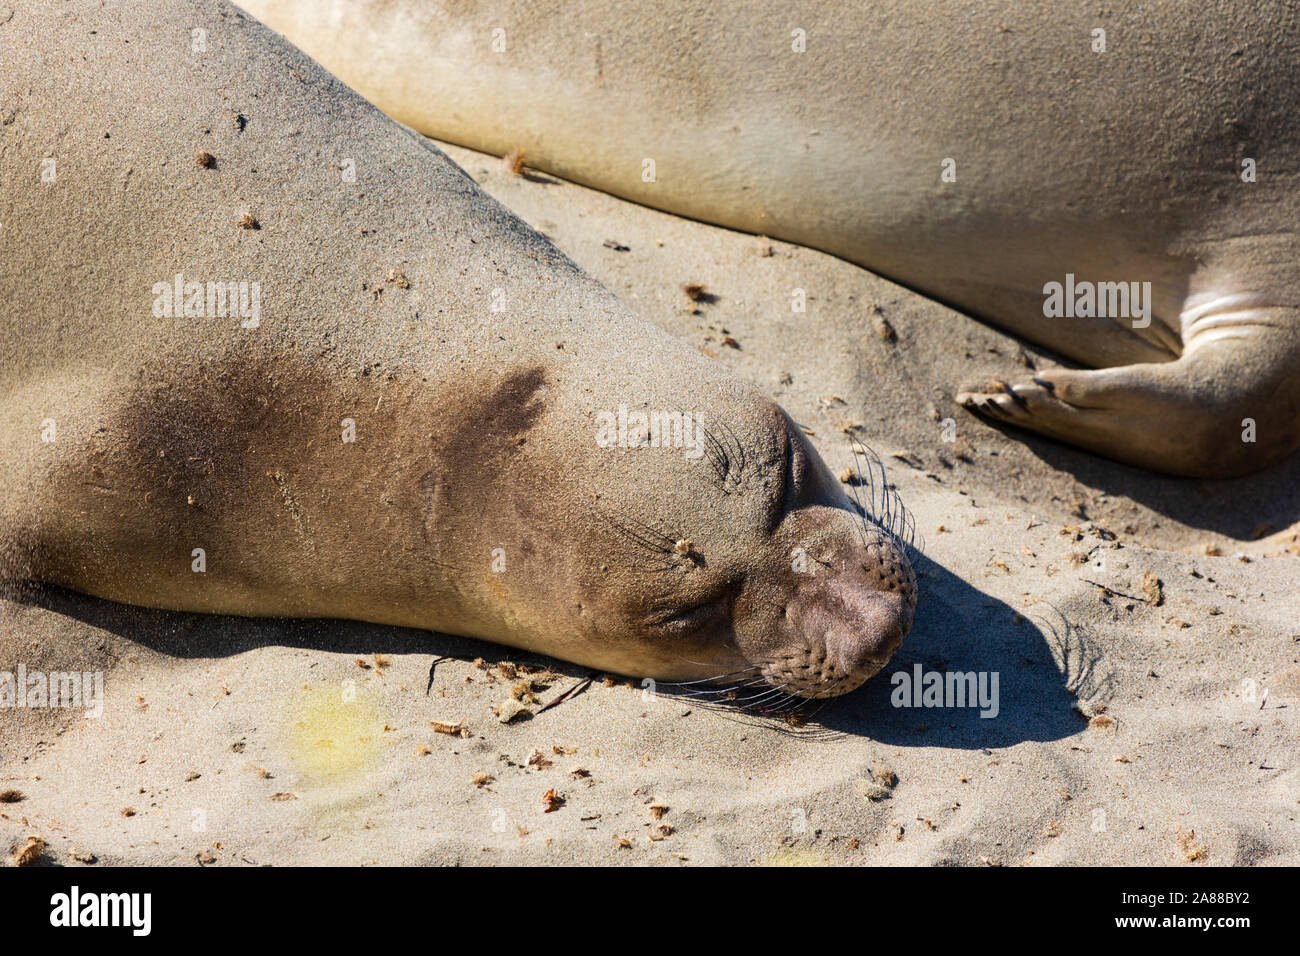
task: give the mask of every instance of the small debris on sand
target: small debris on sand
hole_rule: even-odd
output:
[[[244,214],[238,221],[237,225],[242,229],[251,230],[260,230],[260,224],[258,220],[250,214]]]
[[[890,798],[893,790],[898,781],[897,775],[888,767],[881,765],[872,769],[870,778],[857,780],[858,791],[868,800],[872,802],[877,802]]]
[[[517,719],[526,719],[532,717],[532,711],[514,698],[508,698],[496,706],[493,711],[498,720],[503,724],[508,724]]]
[[[549,789],[543,794],[542,801],[544,814],[556,811],[565,805],[566,801],[564,797],[556,793],[554,789]]]
[[[1153,572],[1145,571],[1141,581],[1141,592],[1147,603],[1153,606],[1160,606],[1164,603],[1163,590],[1163,583]]]
[[[595,680],[595,675],[588,677],[566,690],[539,709],[537,713],[542,713],[554,707],[563,702],[577,697],[585,691]]]
[[[897,335],[893,327],[880,311],[878,306],[872,317],[872,322],[875,333],[880,340],[887,342],[893,342],[897,340]]]
[[[435,732],[453,736],[458,736],[464,738],[470,735],[464,720],[454,723],[437,720],[430,720],[430,726]]]
[[[1186,831],[1179,827],[1175,835],[1178,846],[1187,862],[1195,862],[1205,859],[1207,855],[1207,848],[1195,839],[1195,829]]]
[[[211,154],[202,150],[200,150],[195,153],[194,159],[195,165],[204,168],[215,168],[215,157]]]
[[[872,802],[878,802],[887,799],[891,796],[890,790],[872,780],[864,780],[856,781],[859,791],[863,797]]]
[[[520,175],[525,166],[525,155],[522,148],[516,147],[509,153],[502,158],[503,164],[507,172],[513,175]]]
[[[17,867],[32,865],[42,856],[46,846],[45,841],[39,835],[29,835],[25,844],[13,854],[10,860],[10,866]]]

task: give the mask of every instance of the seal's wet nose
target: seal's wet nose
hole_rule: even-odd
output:
[[[828,655],[834,658],[843,672],[855,674],[865,671],[872,674],[888,660],[901,644],[904,634],[903,625],[904,609],[902,596],[891,592],[866,591],[859,587],[838,582],[831,586],[832,590],[842,590],[846,592],[836,603],[844,606],[844,613],[837,616],[824,632]]]
[[[827,697],[849,692],[877,673],[898,648],[911,625],[915,607],[915,578],[902,552],[884,540],[872,541],[862,550],[847,545],[831,560],[825,560],[811,577],[801,582],[785,607],[786,629],[784,645],[772,658],[766,673],[769,681],[803,697]]]
[[[873,588],[853,574],[829,575],[800,590],[789,606],[789,618],[808,646],[824,648],[825,668],[837,677],[869,677],[881,667],[901,644],[910,612],[904,597],[896,591],[883,591]]]

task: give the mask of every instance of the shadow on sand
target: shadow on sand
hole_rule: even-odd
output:
[[[1241,540],[1252,540],[1287,528],[1300,520],[1300,453],[1292,455],[1278,464],[1244,477],[1229,479],[1191,479],[1162,475],[1113,462],[1010,425],[981,420],[1024,446],[1050,467],[1070,473],[1082,483],[1115,496],[1125,496],[1180,523]]]
[[[903,646],[882,672],[857,691],[825,703],[812,702],[807,709],[810,718],[800,726],[727,707],[718,708],[738,721],[816,740],[858,736],[893,745],[983,749],[1008,746],[1027,740],[1053,740],[1079,733],[1087,724],[1073,706],[1076,696],[1088,698],[1104,688],[1107,677],[1092,670],[1096,660],[1058,611],[1038,604],[1027,618],[1019,618],[1011,607],[983,593],[924,557],[917,560],[922,595],[914,625]],[[353,655],[429,653],[431,666],[438,658],[501,660],[536,663],[578,683],[593,675],[586,668],[466,637],[352,621],[249,618],[165,611],[119,604],[56,587],[27,583],[9,597],[21,604],[51,611],[171,657],[192,659],[230,656],[265,646],[282,646]],[[967,707],[896,707],[892,702],[895,673],[913,674],[918,663],[924,672],[974,672],[997,676],[996,716],[982,717],[978,701]]]

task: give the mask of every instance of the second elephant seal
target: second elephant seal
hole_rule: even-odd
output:
[[[809,245],[843,257],[1084,365],[968,388],[956,400],[979,413],[1155,471],[1210,477],[1248,473],[1280,459],[1300,445],[1300,151],[1300,9],[1288,2],[1141,0],[1098,11],[1045,0],[934,3],[731,0],[705,5],[686,0],[632,6],[617,0],[459,3],[448,0],[246,0],[247,7],[393,116],[432,136],[497,154],[521,147],[530,165],[642,203],[698,219]]]

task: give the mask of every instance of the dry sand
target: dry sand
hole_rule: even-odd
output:
[[[54,709],[6,713],[0,784],[22,798],[0,806],[0,850],[41,834],[48,861],[216,865],[517,863],[1300,864],[1300,640],[1296,521],[1300,514],[1300,456],[1262,475],[1231,482],[1190,482],[1148,475],[964,415],[949,399],[961,385],[1049,363],[1041,352],[825,254],[674,218],[541,175],[512,176],[491,156],[445,147],[479,182],[646,317],[775,396],[808,430],[835,472],[851,461],[846,428],[878,449],[926,540],[917,623],[887,671],[796,729],[600,681],[553,709],[503,725],[492,712],[522,679],[498,662],[533,664],[545,679],[532,693],[543,702],[587,676],[585,670],[465,639],[347,622],[283,622],[155,612],[42,588],[0,604],[0,668],[104,670],[104,714],[97,720]],[[1000,712],[891,707],[889,674],[923,669],[997,673]],[[690,304],[680,287],[703,282],[713,301]],[[466,737],[438,733],[430,722],[465,723]],[[807,290],[807,313],[790,311],[792,289]],[[955,442],[942,441],[946,418],[955,422]]]

